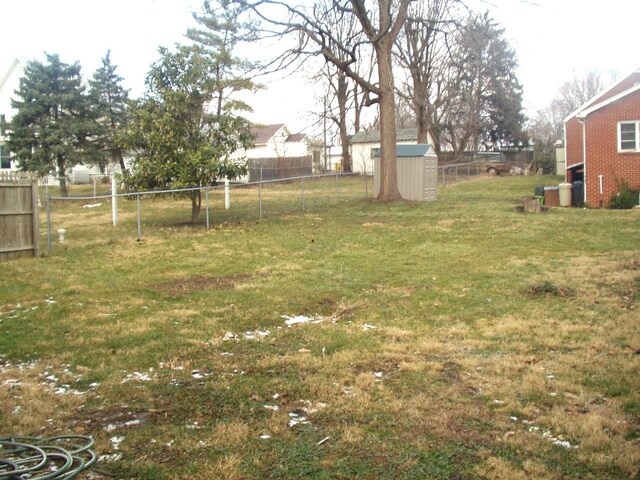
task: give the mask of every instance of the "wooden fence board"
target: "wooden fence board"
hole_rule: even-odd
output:
[[[313,174],[312,155],[307,156],[297,157],[267,158],[252,159],[248,161],[249,171],[249,181],[252,182],[282,179],[309,175]]]
[[[3,172],[0,176],[0,261],[25,256],[39,256],[39,229],[38,190],[37,181],[32,177],[21,174],[9,174]]]

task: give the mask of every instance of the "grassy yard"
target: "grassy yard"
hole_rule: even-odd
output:
[[[515,213],[512,206],[539,183],[558,184],[556,177],[496,177],[440,189],[438,202],[382,204],[362,199],[264,220],[222,224],[210,230],[181,225],[147,228],[142,241],[103,233],[91,235],[91,241],[70,240],[46,258],[4,262],[0,295],[0,436],[74,433],[95,436],[98,455],[112,455],[98,464],[102,473],[91,478],[154,479],[548,479],[640,479],[640,211],[608,211],[558,208],[541,215]]]

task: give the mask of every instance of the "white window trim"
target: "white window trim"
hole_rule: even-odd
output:
[[[617,147],[618,153],[640,152],[640,120],[630,120],[628,121],[619,121],[617,128]],[[635,124],[635,140],[636,144],[634,149],[623,149],[621,144],[622,140],[621,135],[621,124]]]

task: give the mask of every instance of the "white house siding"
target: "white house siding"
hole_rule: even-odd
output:
[[[350,145],[353,173],[373,174],[374,168],[374,151],[381,147],[378,131],[369,130],[371,131],[362,131],[354,135],[351,140]],[[415,145],[417,142],[417,128],[403,128],[397,130],[397,145]],[[426,142],[429,144],[433,143],[429,134]]]
[[[352,163],[353,172],[356,173],[369,174],[373,174],[374,168],[374,151],[382,146],[379,142],[374,142],[370,143],[356,143],[351,145]],[[412,144],[416,144],[416,141],[398,141],[396,145]]]
[[[24,66],[17,58],[8,65],[4,65],[4,70],[0,70],[0,115],[4,115],[6,122],[10,122],[16,112],[11,106],[11,98],[15,96],[15,92],[19,87],[20,80],[24,73]],[[0,130],[0,145],[5,145],[7,139]],[[16,166],[12,162],[10,170],[17,170]],[[9,170],[5,168],[1,170]],[[0,168],[3,166],[0,163]],[[4,146],[3,151],[4,154]]]

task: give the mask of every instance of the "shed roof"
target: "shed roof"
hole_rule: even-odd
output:
[[[428,153],[431,153],[431,155],[435,155],[433,148],[430,144],[412,144],[410,145],[396,145],[396,155],[398,158],[415,157],[422,157],[427,156]],[[375,156],[378,157],[380,156],[380,150],[379,148],[375,150]]]

